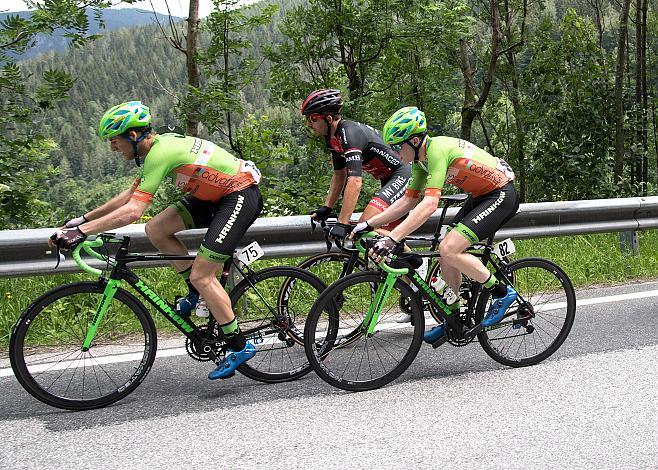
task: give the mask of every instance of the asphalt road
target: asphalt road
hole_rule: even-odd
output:
[[[239,376],[226,381],[210,382],[205,378],[210,366],[182,356],[158,358],[146,381],[129,397],[105,409],[75,413],[50,408],[29,396],[12,376],[0,376],[0,468],[187,468],[211,466],[217,468],[429,468],[462,466],[493,469],[534,468],[658,468],[658,282],[578,291],[579,306],[572,333],[559,351],[544,363],[523,369],[506,368],[491,360],[476,344],[461,349],[444,345],[436,351],[424,345],[414,363],[397,381],[377,391],[358,393],[339,392],[312,375],[292,383],[264,385]]]

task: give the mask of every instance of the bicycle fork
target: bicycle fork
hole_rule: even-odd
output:
[[[84,352],[88,351],[107,310],[117,291],[121,282],[121,280],[109,279],[106,286],[102,297],[97,307],[93,318],[90,324],[85,338],[82,345],[82,351]]]
[[[398,273],[388,272],[385,280],[377,289],[374,300],[370,304],[369,309],[362,323],[362,327],[365,332],[366,337],[369,338],[374,334],[374,330],[382,310],[382,308],[400,274]]]

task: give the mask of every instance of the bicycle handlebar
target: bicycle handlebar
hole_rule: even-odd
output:
[[[355,243],[356,249],[361,253],[367,256],[367,249],[365,246],[365,239],[374,237],[379,235],[378,233],[371,231],[360,236]],[[388,273],[396,275],[404,275],[409,273],[409,268],[394,268],[386,264],[384,260],[380,262],[379,261],[378,265],[382,270]]]
[[[81,257],[81,250],[84,250],[86,253],[95,258],[102,261],[107,261],[107,258],[92,249],[94,248],[98,248],[104,245],[105,242],[103,238],[99,237],[93,240],[86,240],[72,250],[72,257],[76,264],[84,271],[93,275],[99,276],[102,274],[102,270],[89,266]]]

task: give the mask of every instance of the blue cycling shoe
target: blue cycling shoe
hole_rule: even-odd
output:
[[[480,324],[484,327],[493,325],[501,321],[507,310],[517,297],[518,293],[515,289],[508,285],[506,295],[500,298],[493,298],[489,311]]]
[[[229,349],[226,354],[226,357],[218,363],[217,368],[210,372],[208,376],[209,380],[222,379],[227,378],[234,375],[236,369],[242,364],[254,357],[256,353],[256,349],[248,340],[243,350],[235,352]]]
[[[184,297],[180,297],[176,299],[175,306],[175,311],[181,315],[189,316],[197,304],[199,299],[199,295],[192,292],[190,292]]]
[[[445,324],[440,324],[425,332],[423,338],[426,343],[432,344],[435,342],[445,334]]]

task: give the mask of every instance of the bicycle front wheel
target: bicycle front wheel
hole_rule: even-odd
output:
[[[348,264],[351,259],[351,255],[343,252],[329,252],[316,255],[309,258],[300,263],[298,267],[309,271],[315,275],[327,285],[331,284],[338,279],[354,272],[368,270],[367,266],[363,259],[357,258],[351,272],[345,272]]]
[[[328,383],[343,390],[360,391],[375,389],[387,384],[401,375],[409,366],[417,355],[421,344],[424,327],[424,316],[418,298],[409,285],[401,279],[397,280],[387,299],[383,303],[373,334],[368,336],[365,321],[373,298],[371,290],[380,288],[385,279],[380,272],[363,272],[353,274],[335,282],[324,291],[314,304],[307,320],[304,331],[305,349],[309,361],[318,375]],[[403,297],[408,299],[412,323],[398,323],[394,320],[400,313],[399,300]]]
[[[537,364],[552,355],[565,341],[574,322],[576,306],[575,292],[569,278],[559,266],[548,260],[537,258],[524,258],[510,263],[507,267],[507,277],[513,280],[514,286],[520,297],[513,303],[500,323],[487,328],[478,335],[480,345],[488,355],[498,362],[508,366],[517,367]],[[488,291],[484,290],[480,294],[476,311],[476,319],[479,324],[489,307],[491,299]]]
[[[12,332],[9,351],[12,368],[20,384],[35,398],[54,407],[71,410],[84,410],[104,407],[125,397],[141,383],[148,373],[155,359],[157,344],[157,337],[154,323],[144,306],[132,295],[123,289],[119,289],[105,314],[89,350],[83,350],[82,345],[104,292],[104,285],[98,282],[81,282],[58,287],[44,294],[31,304],[20,316]]]
[[[303,335],[302,326],[314,301],[326,286],[321,280],[307,271],[293,267],[273,267],[264,269],[246,277],[231,291],[230,296],[241,330],[257,349],[256,356],[238,368],[241,373],[252,379],[268,383],[284,382],[294,380],[308,373],[311,369],[303,349]]]

